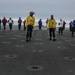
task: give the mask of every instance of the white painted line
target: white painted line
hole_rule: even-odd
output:
[[[66,40],[64,41],[71,42],[71,40],[70,40]]]
[[[23,35],[16,35],[14,36],[21,37],[26,37]]]
[[[42,43],[33,43],[37,45],[42,45]]]
[[[24,45],[16,45],[16,47],[24,47]]]
[[[61,44],[63,42],[54,42],[57,43]]]
[[[59,49],[68,49],[65,47],[56,47]]]
[[[10,38],[14,40],[18,38]]]
[[[36,40],[43,40],[40,38],[36,38]]]
[[[12,42],[2,42],[5,44],[10,44]]]
[[[32,50],[32,52],[36,52],[36,50]]]
[[[43,36],[37,36],[37,38],[41,38]]]
[[[19,47],[19,45],[16,45],[16,47]]]
[[[69,73],[70,73],[74,72],[71,70],[66,71]]]
[[[21,47],[24,47],[24,45],[21,45]]]
[[[62,47],[56,47],[60,49]]]
[[[7,42],[10,44],[12,42]]]
[[[21,42],[25,42],[25,40],[21,40]]]
[[[43,50],[39,50],[39,52],[43,52]]]
[[[63,47],[63,49],[68,49],[65,47]]]
[[[14,35],[17,36],[22,36],[20,35]]]
[[[71,46],[75,46],[74,44],[70,44]]]

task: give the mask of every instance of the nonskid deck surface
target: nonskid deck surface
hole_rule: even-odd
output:
[[[1,30],[0,33],[0,75],[75,75],[75,37],[71,37],[71,32],[69,30],[65,30],[63,35],[58,36],[58,31],[56,31],[56,39],[58,40],[54,41],[53,40],[49,41],[48,30],[47,30],[43,28],[41,31],[37,28],[33,30],[33,36],[31,41],[30,42],[26,42],[25,35],[26,35],[26,31],[20,30],[22,31],[16,30],[11,30],[13,31],[7,30],[5,31]]]

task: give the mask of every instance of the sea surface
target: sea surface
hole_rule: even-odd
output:
[[[13,25],[18,25],[18,19],[13,19],[14,23]],[[69,27],[70,20],[65,21],[66,23],[65,27]],[[46,20],[44,20],[46,19],[42,20],[42,25],[45,26],[46,26]],[[36,20],[35,25],[36,26],[38,26],[38,21],[40,20]],[[56,20],[57,24],[56,27],[58,27],[59,20]],[[23,24],[24,18],[23,20],[22,18],[22,26]],[[8,22],[7,25],[9,25]],[[1,23],[1,25],[2,25],[2,24]]]

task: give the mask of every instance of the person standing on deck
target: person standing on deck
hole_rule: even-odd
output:
[[[58,32],[59,36],[60,34],[63,35],[63,22],[61,18],[60,21],[58,25],[59,25]]]
[[[1,29],[1,18],[0,20],[0,31]]]
[[[21,17],[19,17],[18,22],[18,27],[20,31],[21,29],[22,20]]]
[[[24,32],[26,29],[26,25],[25,27],[26,23],[26,20],[23,21],[24,28]]]
[[[39,30],[41,30],[42,24],[42,20],[41,18],[38,22],[39,26]]]
[[[7,19],[4,17],[2,20],[3,26],[5,31],[6,27]]]
[[[9,17],[8,24],[9,22],[9,26],[10,32],[12,30],[13,20],[10,18]]]
[[[33,15],[35,14],[32,10],[29,14],[29,16],[27,16],[26,21],[27,30],[26,37],[26,41],[29,42],[30,41],[32,37],[32,33],[35,23],[35,19]]]
[[[74,37],[75,27],[75,20],[73,20],[72,28],[72,32],[71,36]]]
[[[48,26],[47,27],[49,30],[49,38],[50,36],[49,40],[52,40],[53,37],[53,41],[56,41],[55,34],[56,26],[56,22],[53,15],[51,15],[51,17],[48,21]]]

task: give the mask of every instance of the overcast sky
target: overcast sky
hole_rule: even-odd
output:
[[[35,13],[35,15],[34,15],[37,19],[42,18],[43,19],[50,18],[50,15],[53,14],[56,19],[60,19],[61,18],[65,20],[68,20],[75,19],[75,0],[0,0],[0,18],[4,17],[4,16],[8,18],[10,17],[14,18],[18,18],[20,15],[22,18],[26,18],[26,16],[28,16],[30,11],[34,11]]]

